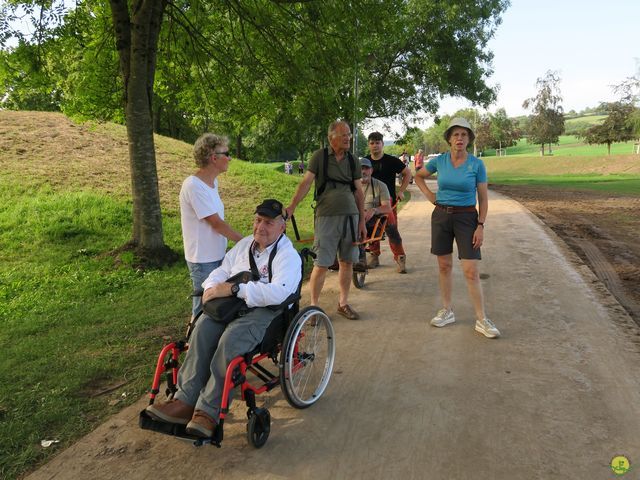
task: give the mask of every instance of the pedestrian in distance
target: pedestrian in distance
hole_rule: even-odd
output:
[[[315,200],[314,247],[316,255],[309,282],[311,298],[310,304],[317,307],[328,269],[333,264],[337,254],[339,265],[339,296],[337,313],[353,321],[359,318],[359,314],[349,305],[348,300],[354,263],[358,262],[359,250],[355,242],[366,237],[363,194],[361,186],[361,171],[359,163],[350,153],[350,142],[352,137],[349,125],[343,121],[335,121],[328,127],[328,136],[329,146],[315,151],[308,164],[307,169],[289,205],[286,209],[288,215],[293,215],[297,206],[307,194],[314,183],[314,196]]]
[[[429,160],[425,167],[416,174],[416,184],[428,200],[435,205],[431,219],[431,253],[437,256],[439,272],[439,284],[442,307],[431,321],[432,326],[443,327],[454,322],[455,318],[452,306],[452,263],[453,244],[455,240],[465,279],[476,317],[475,330],[489,338],[499,337],[500,333],[492,321],[486,317],[484,299],[479,273],[478,263],[481,258],[481,249],[484,239],[485,222],[488,211],[488,192],[486,168],[481,160],[467,152],[467,147],[474,141],[475,135],[468,121],[460,116],[452,119],[444,135],[445,139],[450,146],[450,151]],[[425,180],[437,172],[438,189],[436,193],[429,189]]]
[[[383,135],[379,132],[372,132],[368,137],[368,145],[370,153],[366,158],[372,162],[372,177],[381,181],[386,185],[392,199],[393,211],[388,217],[386,230],[390,248],[397,264],[397,272],[402,274],[407,273],[406,266],[406,257],[398,227],[396,202],[401,201],[412,177],[410,169],[397,157],[384,153]],[[368,266],[373,269],[379,265],[379,254],[370,254],[368,261]],[[396,174],[401,174],[402,179],[400,187],[396,193]]]
[[[194,159],[198,169],[196,173],[186,178],[182,185],[179,197],[184,253],[193,287],[192,302],[192,313],[194,317],[201,309],[202,283],[214,269],[220,265],[225,254],[228,240],[238,241],[243,237],[225,221],[224,205],[219,194],[218,183],[218,176],[227,171],[231,158],[229,154],[228,141],[226,137],[206,132],[198,138],[194,145]]]

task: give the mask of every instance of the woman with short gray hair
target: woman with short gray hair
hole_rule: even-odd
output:
[[[219,194],[217,176],[227,171],[231,158],[229,154],[228,141],[226,137],[206,132],[195,141],[193,154],[198,171],[184,180],[180,193],[180,206],[182,233],[185,256],[193,286],[192,312],[195,317],[202,307],[202,284],[213,270],[220,265],[225,254],[228,240],[238,241],[243,237],[224,220],[224,206]]]

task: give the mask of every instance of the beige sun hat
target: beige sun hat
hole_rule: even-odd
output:
[[[471,144],[475,138],[475,134],[469,122],[465,118],[461,117],[454,117],[450,122],[448,128],[445,130],[444,135],[445,140],[448,142],[449,140],[451,130],[455,127],[460,127],[464,128],[468,130]]]

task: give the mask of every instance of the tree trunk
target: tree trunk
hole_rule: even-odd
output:
[[[611,153],[610,150],[611,146],[611,142],[608,142],[607,144],[608,150],[608,154],[610,157]]]
[[[541,151],[540,155],[543,156],[544,156],[544,143],[542,143],[541,146]]]
[[[116,37],[116,44],[120,59],[120,65],[125,87],[125,110],[131,174],[133,206],[133,221],[132,242],[135,247],[147,251],[162,250],[166,248],[163,239],[162,217],[160,205],[153,132],[152,98],[156,62],[157,44],[165,4],[164,0],[141,0],[136,6],[130,19],[127,0],[111,0],[112,15]]]

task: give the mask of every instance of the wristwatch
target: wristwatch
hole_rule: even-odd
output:
[[[236,297],[239,291],[239,284],[237,283],[233,283],[231,287],[231,294]]]
[[[478,225],[483,227],[484,229],[484,225],[485,223],[483,222],[477,222]]]

